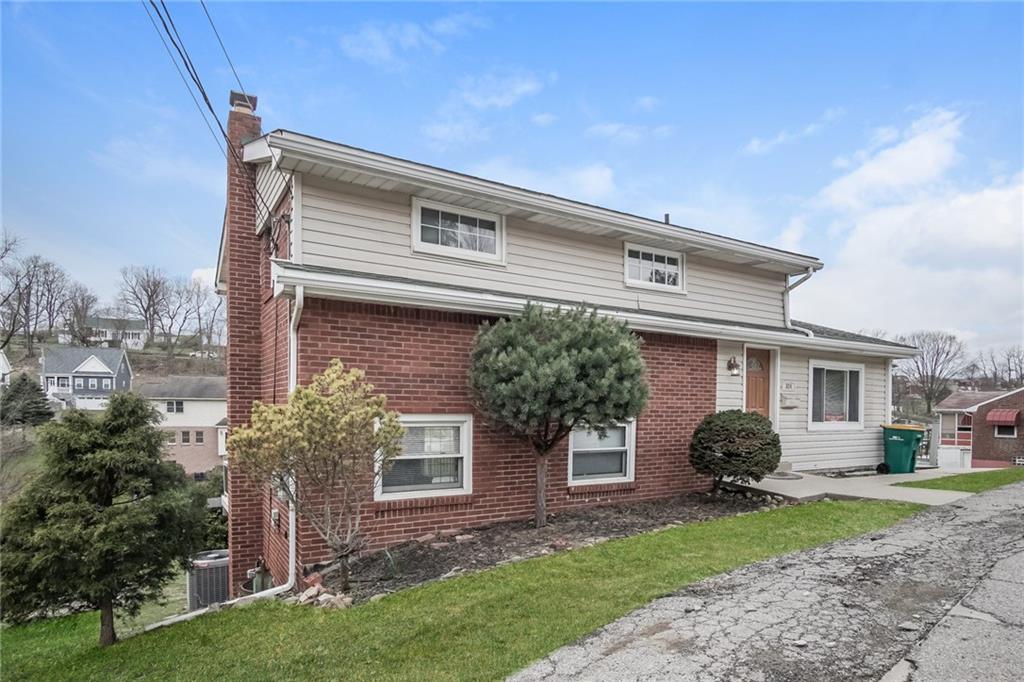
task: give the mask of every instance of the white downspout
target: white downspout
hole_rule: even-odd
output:
[[[793,325],[790,316],[790,292],[794,289],[808,280],[814,275],[814,269],[809,267],[804,275],[799,279],[792,283],[787,283],[783,293],[783,302],[784,324],[785,327],[802,333],[809,337],[813,338],[814,334],[811,330]]]
[[[289,560],[288,579],[285,584],[263,590],[259,592],[230,600],[216,605],[177,615],[149,625],[143,630],[148,631],[176,623],[190,620],[213,610],[243,604],[260,599],[272,597],[291,590],[296,585],[297,571],[297,516],[294,504],[289,502]],[[295,287],[295,303],[289,328],[289,396],[297,385],[297,334],[304,304],[304,287],[299,285]]]

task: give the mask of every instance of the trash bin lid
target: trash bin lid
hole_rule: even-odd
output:
[[[926,431],[925,427],[917,425],[911,424],[881,424],[880,426],[885,429],[909,430],[918,431]]]

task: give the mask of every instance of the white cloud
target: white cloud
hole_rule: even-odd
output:
[[[978,346],[1020,342],[1024,319],[1024,201],[1024,181],[1020,174],[1013,178],[995,177],[983,186],[961,187],[950,174],[956,163],[964,118],[956,112],[938,109],[919,118],[902,131],[889,128],[875,130],[869,143],[879,149],[861,156],[860,164],[825,187],[809,205],[818,214],[805,220],[843,228],[827,232],[840,242],[835,256],[809,284],[794,291],[794,317],[850,329],[883,328],[894,334],[921,329],[944,329],[956,332]]]
[[[460,144],[485,141],[490,138],[490,129],[482,124],[474,118],[466,116],[457,118],[449,117],[431,122],[423,126],[422,130],[425,136],[431,140],[434,145],[443,148]]]
[[[558,168],[547,171],[534,170],[517,164],[505,157],[499,157],[483,163],[471,170],[473,174],[522,187],[550,193],[578,200],[590,202],[605,201],[617,191],[613,170],[604,163],[595,163],[579,166]]]
[[[460,81],[459,96],[462,101],[475,109],[482,110],[508,108],[524,98],[539,93],[544,86],[543,81],[532,74],[523,72],[491,72],[477,76],[466,77]]]
[[[157,132],[152,132],[144,139],[132,137],[116,137],[108,141],[102,150],[90,152],[95,165],[136,182],[151,183],[171,183],[188,186],[219,195],[223,194],[225,187],[225,168],[219,165],[208,164],[176,153],[168,149],[172,144],[159,141],[165,137]]]
[[[758,137],[752,137],[742,151],[750,155],[762,155],[770,152],[782,145],[815,135],[821,132],[827,124],[834,122],[843,116],[845,112],[840,108],[829,108],[815,121],[804,126],[797,130],[782,130],[772,137],[765,139]]]
[[[535,114],[530,117],[530,121],[535,125],[539,127],[546,127],[551,125],[557,120],[557,116],[550,113],[544,112],[542,113]]]
[[[617,143],[634,143],[648,138],[661,139],[669,137],[673,133],[673,129],[670,125],[650,126],[635,125],[616,122],[604,122],[589,126],[585,131],[585,135],[588,137],[605,139]]]
[[[632,109],[639,112],[649,112],[655,110],[661,101],[656,97],[648,95],[646,96],[642,96],[638,98],[633,102]]]
[[[779,234],[774,243],[776,247],[787,251],[796,252],[800,252],[803,239],[806,233],[807,229],[806,223],[803,217],[798,216],[791,219],[786,228]]]
[[[203,268],[198,268],[193,270],[190,277],[193,281],[198,280],[212,289],[215,288],[216,267],[205,267]]]
[[[413,53],[425,51],[437,54],[445,51],[446,45],[442,39],[464,35],[471,30],[488,27],[487,19],[468,13],[457,13],[423,24],[413,22],[365,23],[356,30],[339,36],[339,45],[343,53],[349,58],[383,68],[402,68]]]

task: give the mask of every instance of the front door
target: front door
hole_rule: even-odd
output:
[[[770,395],[771,377],[771,351],[766,349],[759,349],[749,348],[746,352],[746,411],[755,412],[771,419]]]

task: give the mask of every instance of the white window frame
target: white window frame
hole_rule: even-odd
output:
[[[181,430],[180,433],[179,443],[182,445],[191,445],[190,430]]]
[[[166,432],[170,436],[164,439],[167,445],[177,445],[178,441],[177,434],[177,430],[171,430]]]
[[[639,288],[683,294],[687,294],[686,281],[687,264],[685,252],[667,250],[636,243],[623,242],[623,280],[626,287],[631,288]],[[635,250],[679,259],[679,278],[676,286],[632,279],[629,275],[629,250]]]
[[[808,365],[807,412],[807,431],[840,431],[863,430],[865,419],[865,380],[866,376],[865,365],[861,363],[851,363],[828,360],[809,359]],[[813,375],[815,369],[835,370],[848,371],[853,370],[859,372],[859,413],[857,421],[835,422],[813,422]]]
[[[93,390],[98,388],[98,382],[97,378],[92,377],[94,378],[89,378],[88,382],[89,390]]]
[[[108,390],[112,388],[112,380],[108,378],[104,378],[103,380],[102,378],[102,388]]]
[[[193,435],[192,442],[197,445],[201,445],[205,444],[205,432],[201,430],[196,430]]]
[[[995,438],[1008,439],[1012,439],[1017,438],[1018,434],[1017,424],[1012,424],[1013,431],[1012,435],[999,435],[999,426],[1012,426],[1010,425],[997,425],[993,425],[993,434]]]
[[[71,388],[71,382],[70,377],[63,376],[59,376],[57,379],[57,388]],[[62,386],[62,380],[64,383]]]
[[[403,425],[420,426],[460,426],[460,451],[463,457],[463,484],[461,488],[451,488],[426,490],[391,492],[383,492],[383,478],[378,463],[374,494],[374,501],[381,501],[467,495],[472,494],[472,470],[473,416],[468,414],[401,414],[400,421]],[[451,455],[438,455],[437,458],[451,457]],[[414,459],[423,459],[423,456],[418,456]]]
[[[74,380],[74,388],[84,388],[84,382],[83,378],[79,377],[75,377]]]
[[[505,266],[506,260],[506,228],[504,216],[453,205],[440,203],[413,197],[411,215],[411,247],[413,252]],[[421,238],[421,208],[457,213],[465,216],[492,221],[496,224],[495,255],[482,252],[423,242]]]
[[[572,487],[602,485],[633,482],[635,478],[636,430],[636,420],[632,419],[616,425],[626,427],[625,442],[627,452],[626,475],[617,477],[581,479],[577,480],[573,479],[573,460],[575,448],[575,438],[576,430],[570,433],[567,466],[567,478],[568,486]],[[594,452],[595,448],[587,448],[587,452]],[[621,448],[605,448],[609,450],[617,450]]]

